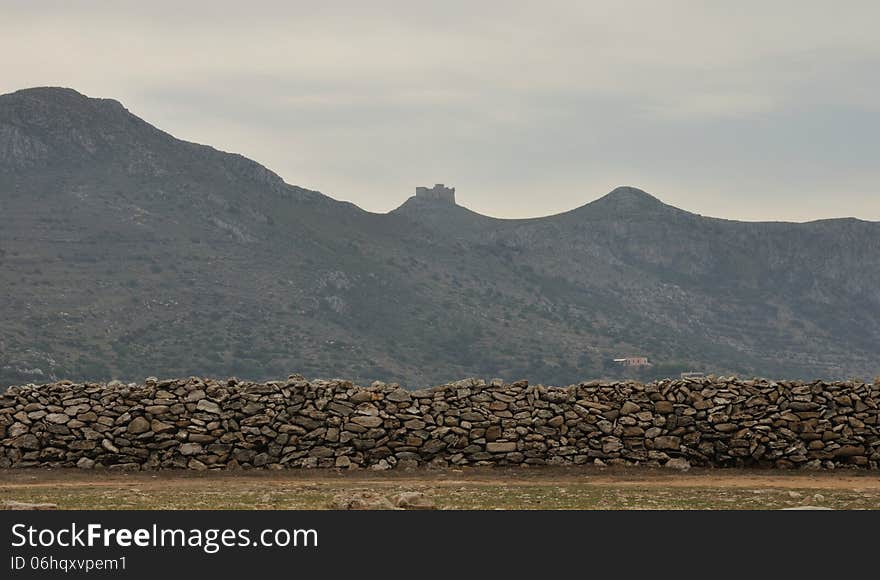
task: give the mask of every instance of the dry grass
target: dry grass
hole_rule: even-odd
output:
[[[441,508],[450,509],[774,509],[807,505],[844,509],[880,509],[880,481],[875,474],[850,472],[811,474],[771,472],[711,470],[680,474],[648,469],[610,470],[582,468],[572,469],[414,471],[399,473],[313,471],[214,473],[167,472],[151,473],[103,473],[68,470],[0,471],[0,504],[10,500],[34,503],[55,503],[62,509],[325,509],[334,494],[367,491],[391,494],[403,491],[423,491]]]

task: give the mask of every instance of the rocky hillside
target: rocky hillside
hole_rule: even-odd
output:
[[[133,115],[116,101],[88,98],[70,89],[38,88],[0,96],[0,325],[0,385],[57,379],[137,379],[161,369],[167,375],[232,375],[258,379],[298,372],[311,376],[346,376],[365,383],[377,379],[417,386],[440,383],[460,376],[529,377],[548,384],[627,374],[610,361],[618,356],[647,355],[655,366],[633,374],[643,379],[691,370],[773,376],[838,378],[874,376],[880,366],[880,224],[850,219],[805,223],[747,223],[707,218],[671,207],[641,190],[625,187],[565,214],[526,220],[498,220],[443,201],[411,198],[390,214],[373,214],[308,189],[286,184],[273,172],[243,157],[177,139]]]

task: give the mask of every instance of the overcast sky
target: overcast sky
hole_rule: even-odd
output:
[[[622,184],[640,187],[676,206],[706,215],[751,220],[803,220],[847,215],[880,221],[880,1],[862,1],[542,1],[344,2],[254,1],[169,2],[0,0],[0,92],[45,85],[69,86],[91,96],[116,98],[138,116],[179,137],[247,155],[291,182],[380,212],[400,205],[417,185],[445,182],[456,186],[459,203],[500,218],[545,215],[577,207]]]

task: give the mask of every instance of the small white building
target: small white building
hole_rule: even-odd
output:
[[[614,362],[626,367],[637,367],[650,366],[650,364],[647,357],[628,357],[624,358],[614,358]]]

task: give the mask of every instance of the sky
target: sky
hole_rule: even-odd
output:
[[[544,216],[580,206],[623,184],[639,187],[676,206],[701,214],[734,219],[799,221],[850,216],[880,221],[880,3],[874,1],[753,0],[501,1],[335,1],[80,1],[0,0],[0,94],[32,86],[67,86],[91,96],[118,99],[134,113],[176,137],[243,154],[269,167],[290,183],[317,190],[377,213],[395,208],[420,186],[442,182],[456,187],[458,202],[482,213],[499,217]]]

